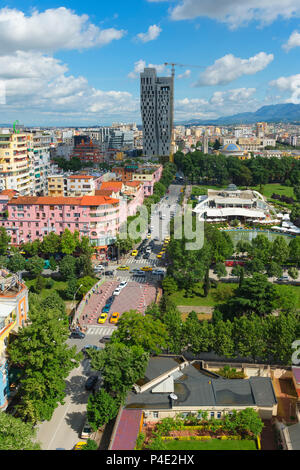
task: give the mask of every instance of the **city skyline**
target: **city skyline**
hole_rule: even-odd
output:
[[[77,2],[52,3],[43,1],[29,7],[26,1],[8,1],[5,8],[0,8],[0,85],[5,89],[6,103],[0,98],[1,124],[18,120],[26,125],[58,125],[72,126],[109,125],[115,121],[134,121],[141,125],[139,86],[139,73],[149,66],[156,67],[158,75],[170,76],[171,68],[164,62],[174,62],[184,65],[176,67],[175,91],[175,122],[193,119],[211,119],[246,111],[257,111],[261,106],[288,102],[300,104],[300,76],[298,70],[300,39],[300,6],[298,0],[272,1],[266,0],[244,1],[241,7],[238,1],[209,1],[186,0],[180,1],[134,0],[128,5],[118,1],[111,5],[95,5],[89,2],[82,5]]]

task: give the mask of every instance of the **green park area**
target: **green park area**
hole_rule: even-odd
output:
[[[203,282],[198,282],[200,283],[196,283],[192,290],[192,296],[188,295],[186,290],[182,289],[170,295],[170,300],[177,306],[194,306],[215,307],[216,305],[225,301],[229,298],[233,296],[235,290],[239,285],[235,283],[218,283],[217,287],[211,289],[206,297],[204,295]]]

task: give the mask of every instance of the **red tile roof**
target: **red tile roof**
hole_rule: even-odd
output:
[[[112,446],[111,450],[133,450],[136,444],[136,440],[139,432],[143,411],[141,410],[127,409],[123,409]]]
[[[102,190],[106,190],[107,189],[112,190],[116,192],[117,191],[121,191],[123,186],[123,183],[121,182],[113,181],[109,181],[107,182],[103,182],[100,189]]]
[[[118,204],[120,199],[114,199],[109,197],[103,196],[94,196],[72,197],[53,197],[49,196],[45,197],[38,197],[34,196],[32,197],[22,196],[10,201],[7,205],[66,205],[97,206],[109,204]]]
[[[71,175],[67,177],[69,178],[67,179],[93,179],[93,176],[87,175]]]
[[[112,195],[113,191],[114,190],[110,190],[106,189],[108,190],[95,190],[95,196],[105,196],[110,197]]]

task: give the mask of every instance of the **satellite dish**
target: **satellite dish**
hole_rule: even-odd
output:
[[[168,396],[173,400],[177,400],[179,398],[174,394],[172,393]]]

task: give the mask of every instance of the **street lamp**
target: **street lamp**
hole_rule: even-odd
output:
[[[83,285],[81,284],[77,289],[74,294],[73,299],[73,309],[76,309],[75,299],[76,295],[79,290]],[[76,310],[75,310],[73,319],[74,317],[75,319],[76,314]]]

